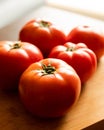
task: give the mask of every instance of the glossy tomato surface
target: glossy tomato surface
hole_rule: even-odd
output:
[[[76,71],[80,78],[82,83],[83,84],[88,81],[89,78],[93,75],[97,68],[97,59],[95,54],[92,50],[88,49],[86,45],[82,43],[75,44],[70,42],[68,42],[63,45],[54,47],[50,53],[49,56],[51,58],[57,58],[63,60],[73,67]]]
[[[45,58],[47,57],[51,49],[55,46],[60,44],[64,44],[66,40],[66,37],[63,31],[56,26],[52,23],[49,21],[44,20],[40,19],[33,19],[35,20],[31,20],[24,25],[21,29],[19,33],[19,40],[32,43],[33,44],[37,46],[42,52]]]
[[[17,88],[18,84],[18,83],[20,76],[27,67],[31,64],[44,58],[43,57],[43,56],[40,50],[35,46],[29,43],[16,41],[0,41],[0,88],[5,89],[13,89]]]
[[[83,24],[82,26],[78,26],[72,29],[69,33],[67,37],[67,41],[70,42],[77,43],[81,42],[86,44],[87,45],[89,49],[93,50],[96,55],[98,60],[103,56],[104,52],[104,33],[100,27],[84,26]]]
[[[34,115],[43,118],[50,118],[59,117],[65,115],[68,111],[78,100],[80,95],[81,87],[81,82],[79,77],[76,73],[74,69],[65,62],[59,59],[51,58],[46,58],[48,59],[44,59],[39,62],[34,63],[28,67],[22,75],[20,79],[19,87],[19,91],[20,97],[27,110],[33,114]]]

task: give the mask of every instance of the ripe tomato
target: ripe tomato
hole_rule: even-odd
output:
[[[47,58],[48,59],[44,59],[39,62],[34,63],[27,68],[21,76],[19,86],[19,90],[20,98],[29,112],[30,112],[36,116],[43,118],[51,118],[58,117],[62,116],[67,113],[70,108],[78,101],[80,93],[81,88],[81,84],[79,76],[77,74],[74,69],[65,62],[59,59]]]
[[[44,58],[43,57],[43,56],[39,49],[35,46],[29,43],[16,41],[0,41],[0,88],[5,89],[13,89],[17,88],[19,79],[20,76],[27,67],[34,62],[38,61]]]
[[[32,20],[26,23],[21,29],[19,33],[19,40],[32,43],[33,44],[37,46],[42,52],[45,58],[46,57],[47,57],[51,49],[55,46],[60,44],[64,44],[66,40],[66,37],[63,31],[51,23],[51,22],[40,19],[35,19],[33,20]]]
[[[86,45],[82,43],[75,44],[70,42],[68,42],[63,45],[57,46],[53,48],[49,55],[50,58],[56,58],[64,60],[66,62],[74,68],[79,76],[81,80],[82,84],[86,82],[93,74],[95,71],[97,67],[97,59],[95,54],[92,50],[88,49]]]
[[[88,26],[78,26],[74,28],[69,32],[69,33],[67,37],[67,41],[71,42],[76,43],[82,42],[85,43],[88,47],[89,48],[92,50],[93,50],[97,57],[97,60],[101,59],[100,58],[104,53],[104,34],[100,29],[100,28]]]

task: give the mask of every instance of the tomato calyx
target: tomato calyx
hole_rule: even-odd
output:
[[[21,47],[21,46],[20,42],[16,42],[12,45],[10,45],[11,49],[17,49]]]
[[[42,65],[42,69],[41,74],[42,72],[42,76],[50,74],[54,74],[55,70],[56,71],[55,67],[50,64],[47,65],[43,64]]]
[[[52,24],[46,21],[42,20],[39,22],[40,27],[47,27],[47,28]]]
[[[67,47],[66,51],[71,51],[72,52],[76,50],[76,48],[72,46],[71,47]]]

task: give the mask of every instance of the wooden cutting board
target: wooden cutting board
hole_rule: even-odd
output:
[[[103,119],[104,119],[104,57],[102,57],[98,63],[98,67],[96,72],[92,77],[85,85],[81,94],[78,102],[77,103],[69,113],[65,116],[61,118],[48,120],[42,119],[38,119],[26,111],[26,110],[20,100],[18,94],[18,92],[4,92],[0,89],[0,130],[80,130],[94,123]],[[62,11],[49,7],[46,6],[34,11],[27,16],[15,22],[0,30],[0,40],[17,40],[18,38],[18,32],[20,28],[24,23],[25,22],[33,17],[33,13],[35,18],[36,17],[40,16],[42,18],[43,18],[45,13],[46,18],[48,18],[54,21],[56,20],[53,18],[56,18],[57,24],[62,19],[64,18],[63,22],[65,23],[67,20],[71,19],[71,25],[75,19],[75,17],[73,19],[72,15],[76,16],[77,18],[77,15],[73,14],[73,15],[67,12]],[[89,19],[89,23],[93,23],[97,21],[95,20],[95,21],[91,19],[90,21]],[[103,23],[99,21],[95,24],[98,24]],[[61,17],[58,19],[57,15]],[[64,27],[66,26],[65,30],[67,27],[67,23]],[[63,23],[60,24],[63,25]],[[51,12],[51,17],[50,15]],[[83,16],[82,19],[83,21]],[[86,22],[86,17],[85,20]]]
[[[77,103],[69,113],[64,117],[57,119],[52,120],[48,120],[38,119],[33,116],[29,113],[28,113],[22,104],[19,98],[18,93],[6,92],[0,91],[0,130],[44,130],[79,130],[92,124],[100,120],[104,119],[104,86],[103,82],[104,78],[104,58],[103,56],[99,63],[97,71],[93,76],[86,84],[82,92],[79,100]]]

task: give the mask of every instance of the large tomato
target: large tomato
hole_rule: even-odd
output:
[[[27,110],[36,116],[44,118],[51,118],[58,117],[62,116],[67,113],[69,109],[71,109],[74,104],[78,101],[81,89],[81,84],[79,76],[77,74],[74,69],[65,62],[59,59],[47,58],[48,59],[44,59],[39,62],[34,63],[27,68],[21,76],[19,86],[19,90],[20,98],[25,106]]]
[[[88,49],[86,45],[82,43],[75,44],[70,42],[68,42],[63,45],[58,46],[54,47],[50,53],[49,57],[52,58],[56,58],[64,60],[66,62],[74,68],[79,76],[81,80],[82,84],[86,82],[93,74],[96,70],[97,66],[97,59],[95,54],[92,50]]]
[[[46,56],[47,58],[47,56],[52,48],[57,45],[62,44],[64,44],[66,40],[66,37],[63,31],[56,26],[52,23],[48,21],[40,19],[35,19],[33,20],[32,20],[26,23],[21,29],[19,33],[19,40],[32,43],[33,44],[37,46],[42,52],[45,58]]]
[[[89,48],[94,51],[95,55],[96,54],[98,61],[100,58],[104,53],[104,32],[102,32],[102,30],[100,28],[96,27],[89,26],[85,26],[81,25],[83,26],[78,26],[72,29],[69,33],[67,37],[67,41],[71,42],[76,43],[82,42],[86,44],[88,47]]]
[[[13,89],[17,88],[19,79],[20,76],[27,67],[31,64],[44,58],[43,57],[43,56],[40,50],[35,46],[29,43],[16,41],[0,41],[0,88],[5,89]]]

